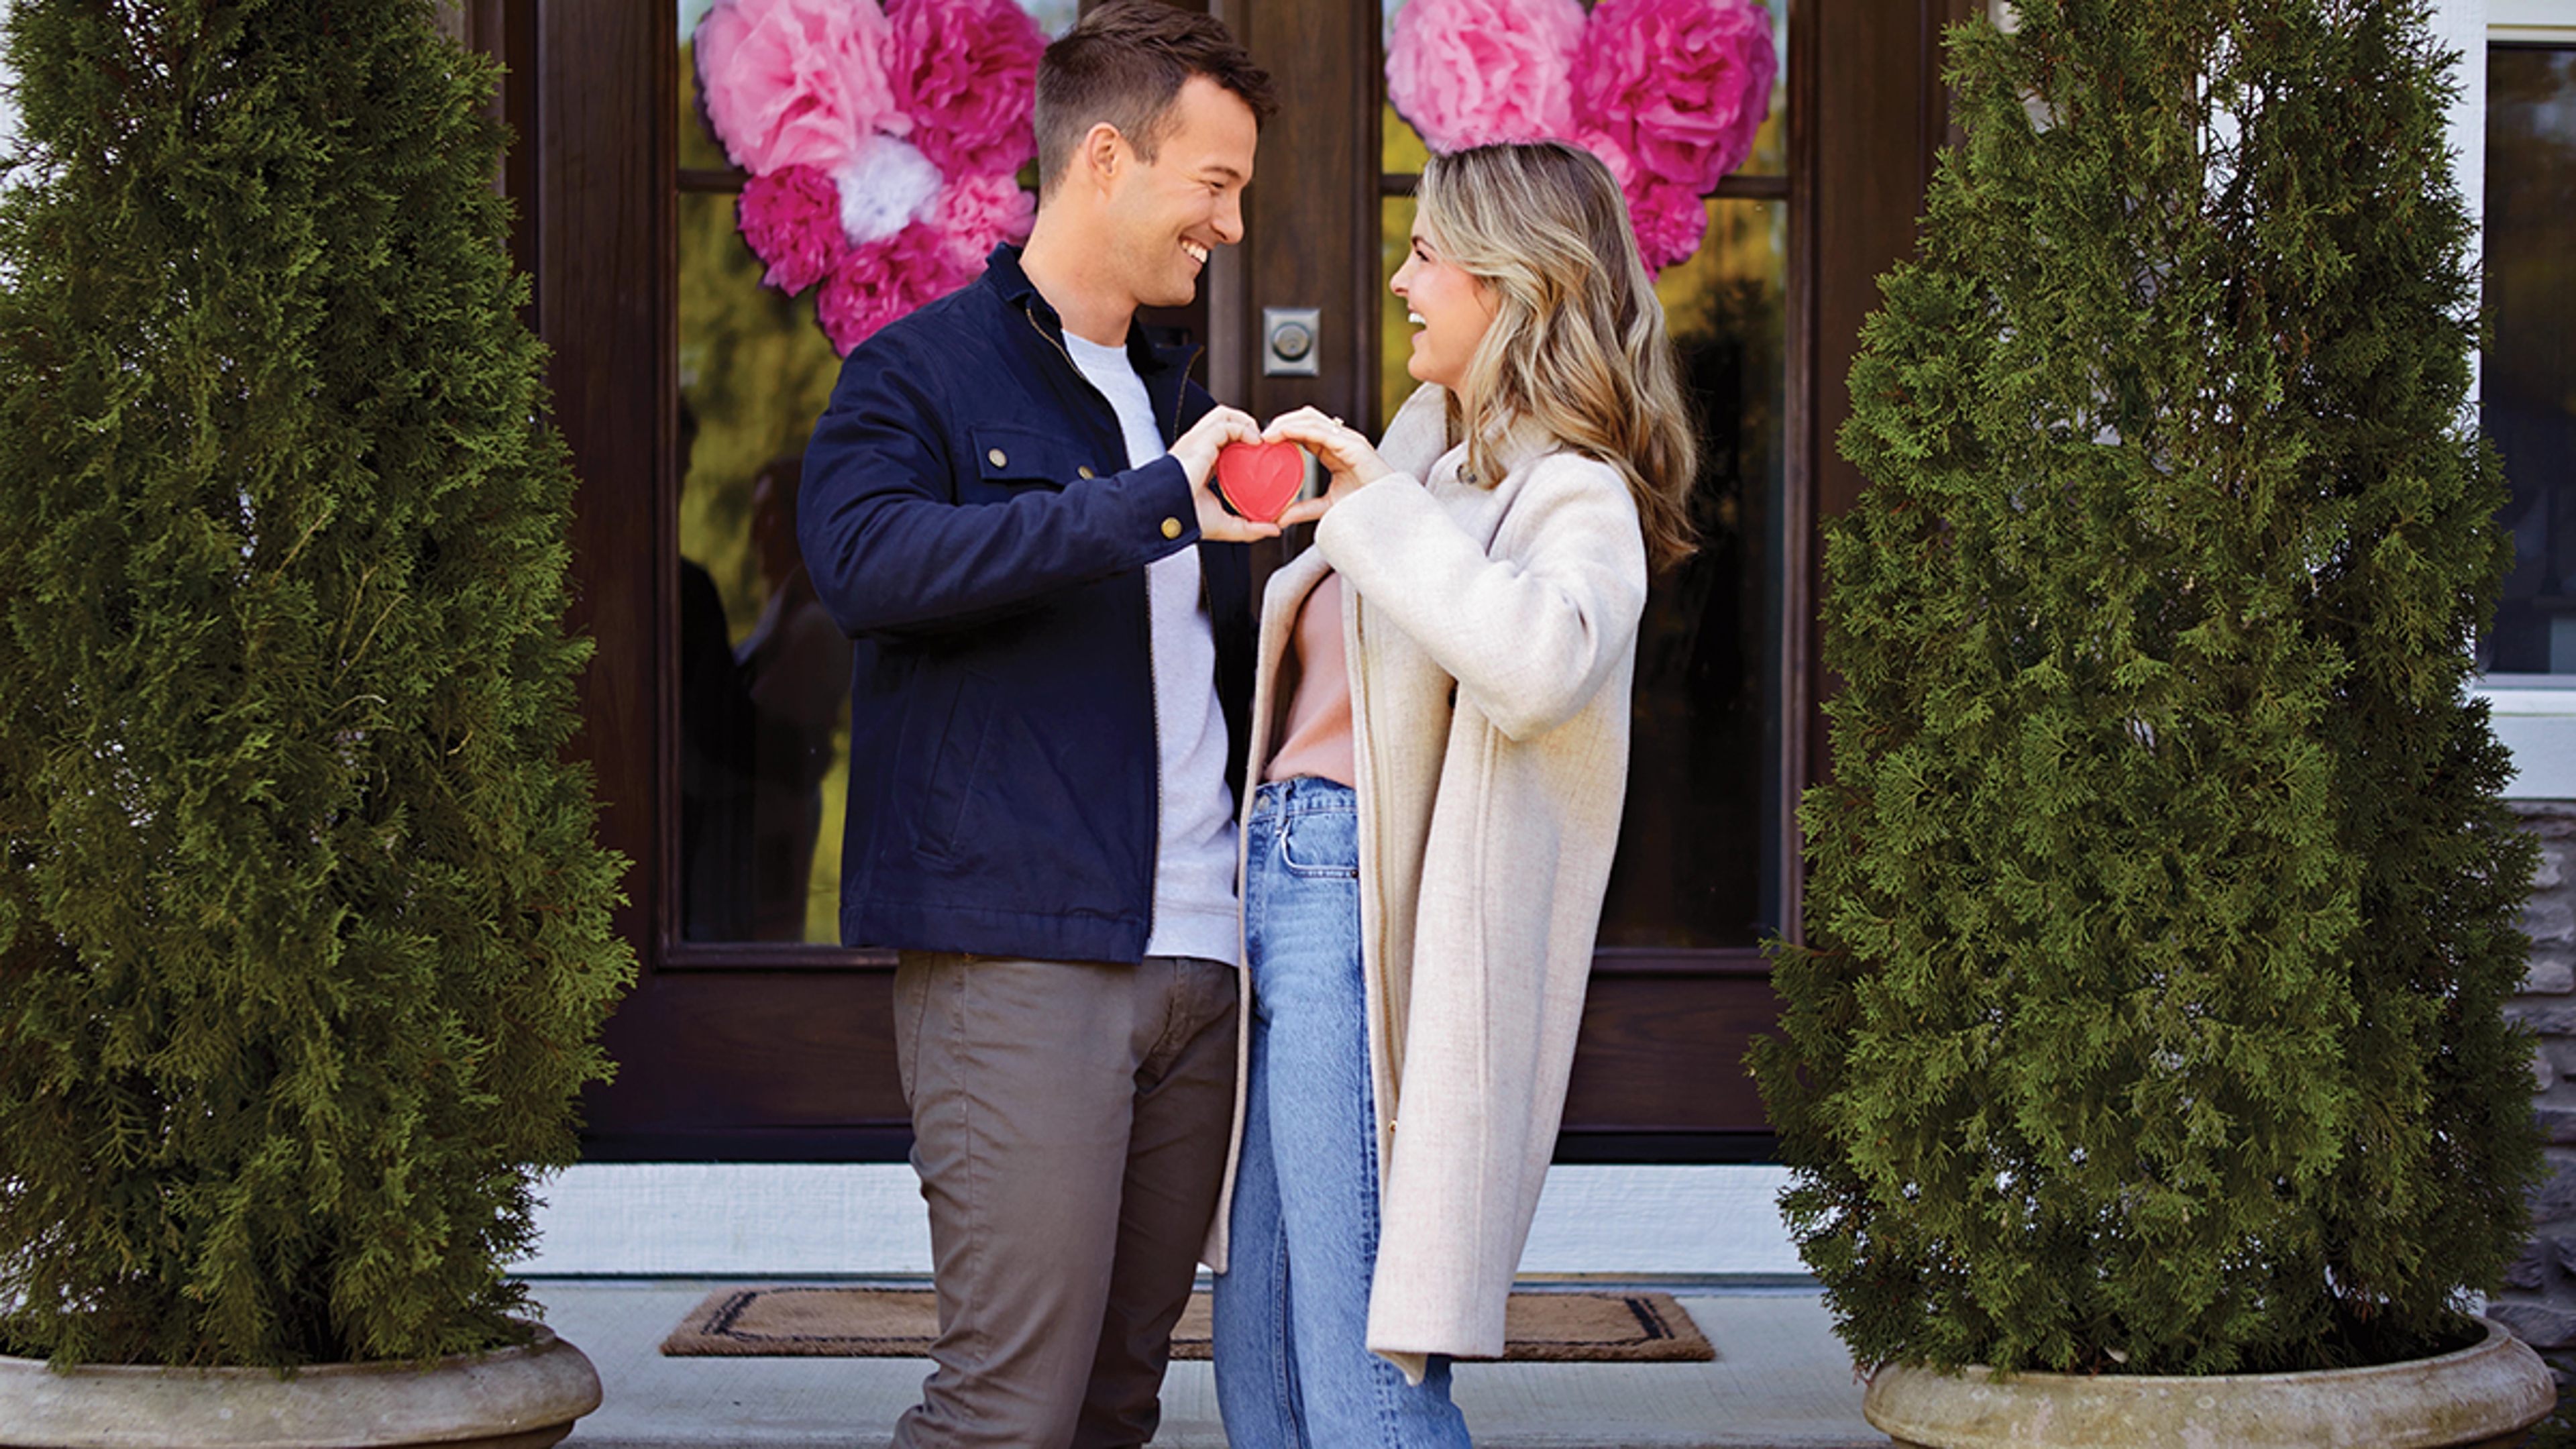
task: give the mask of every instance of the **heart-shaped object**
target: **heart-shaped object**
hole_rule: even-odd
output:
[[[1290,441],[1257,444],[1235,443],[1222,447],[1215,461],[1215,480],[1226,501],[1242,516],[1259,522],[1274,522],[1294,499],[1304,483],[1305,471],[1302,448]]]

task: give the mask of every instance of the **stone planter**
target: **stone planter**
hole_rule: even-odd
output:
[[[538,1327],[533,1343],[492,1353],[448,1357],[424,1369],[408,1364],[338,1364],[307,1367],[288,1377],[261,1368],[172,1369],[148,1366],[96,1365],[55,1373],[42,1361],[0,1357],[0,1445],[10,1449],[380,1449],[384,1446],[445,1446],[449,1449],[539,1449],[554,1444],[601,1401],[600,1380],[580,1350]]]
[[[2334,1371],[2190,1377],[2023,1373],[2005,1380],[1975,1366],[1955,1375],[1893,1365],[1874,1374],[1864,1400],[1865,1417],[1900,1445],[1928,1449],[2072,1449],[2077,1446],[2170,1446],[2174,1449],[2307,1449],[2365,1445],[2396,1449],[2514,1445],[2556,1402],[2555,1381],[2535,1352],[2488,1320],[2485,1339],[2473,1346],[2434,1358]]]

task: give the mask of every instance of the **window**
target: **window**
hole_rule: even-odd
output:
[[[1698,415],[1704,455],[1694,517],[1702,538],[1699,555],[1655,584],[1640,633],[1630,772],[1620,847],[1600,935],[1602,947],[1677,950],[1750,947],[1783,925],[1778,856],[1780,617],[1785,430],[1789,175],[1786,141],[1790,0],[1769,0],[1779,70],[1768,117],[1745,164],[1709,197],[1710,228],[1697,254],[1663,272],[1656,285]],[[1379,416],[1390,417],[1412,391],[1406,309],[1383,285],[1405,257],[1414,214],[1412,190],[1427,152],[1421,138],[1389,105],[1382,116]],[[1404,0],[1381,0],[1385,36]]]
[[[803,449],[836,381],[840,359],[814,319],[814,291],[796,299],[762,285],[763,268],[736,228],[737,200],[748,176],[734,168],[701,117],[690,36],[713,0],[682,0],[678,11],[677,286],[681,457],[677,518],[679,565],[679,751],[678,934],[683,941],[839,944],[837,912],[848,753],[848,644],[816,601],[798,557],[792,523]],[[1071,27],[1074,0],[1036,0],[1023,6],[1051,36]]]
[[[2492,329],[2481,371],[2484,430],[2503,457],[2511,497],[2501,518],[2514,537],[2515,560],[2481,661],[2493,675],[2576,675],[2576,36],[2564,44],[2498,43],[2488,51],[2484,237],[2484,304]]]

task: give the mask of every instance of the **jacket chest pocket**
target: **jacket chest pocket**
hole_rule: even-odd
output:
[[[1102,460],[1095,459],[1059,434],[1012,424],[983,424],[969,428],[973,472],[961,478],[962,502],[1004,502],[1033,490],[1060,491],[1092,478],[1102,472]]]

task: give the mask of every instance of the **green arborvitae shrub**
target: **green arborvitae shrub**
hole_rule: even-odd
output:
[[[2506,561],[2499,469],[2464,410],[2477,331],[2464,205],[2448,173],[2442,115],[2451,84],[2416,0],[2021,0],[2015,34],[1978,21],[1951,35],[1951,72],[1967,140],[1938,170],[1916,259],[1891,272],[1850,378],[1855,410],[1839,441],[1872,485],[1828,533],[1825,654],[1843,686],[1831,705],[1832,779],[1807,795],[1809,946],[1779,953],[1784,1029],[1754,1056],[1795,1179],[1783,1206],[1851,1346],[1862,1361],[2173,1374],[2316,1367],[2412,1352],[2456,1330],[2463,1289],[2491,1288],[2518,1247],[2535,1164],[2527,1044],[2500,1015],[2524,968],[2518,912],[2534,858],[2497,796],[2511,766],[2463,686]]]
[[[481,111],[494,72],[441,35],[428,0],[17,0],[6,28],[24,135],[0,219],[0,1345],[61,1361],[255,1363],[422,1357],[506,1341],[521,1294],[500,1269],[530,1238],[530,1170],[571,1160],[573,1093],[606,1070],[594,1033],[633,969],[607,918],[623,863],[594,844],[587,772],[563,760],[586,643],[565,636],[569,456],[545,417],[541,349],[521,324],[493,176],[504,135]]]

